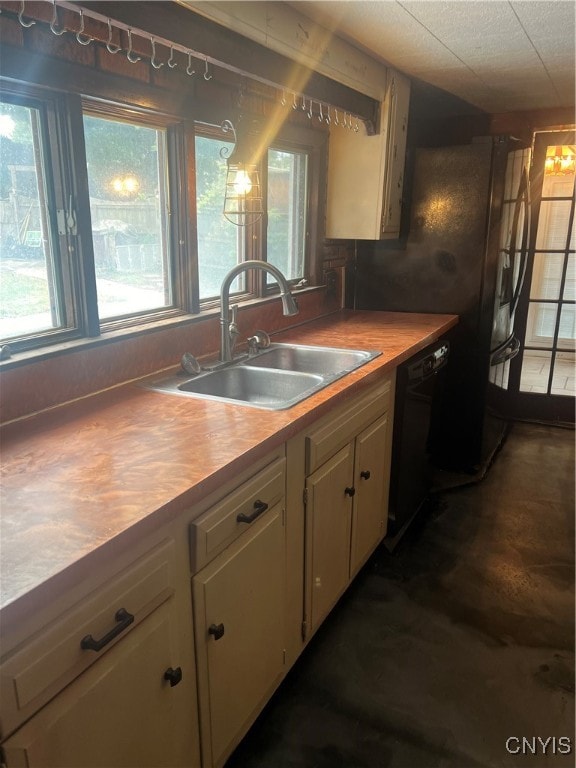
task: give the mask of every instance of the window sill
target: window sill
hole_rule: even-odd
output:
[[[155,321],[108,331],[97,337],[86,337],[67,341],[40,348],[17,351],[9,358],[0,361],[0,372],[36,363],[81,351],[86,351],[121,342],[165,330],[180,328],[188,326],[193,327],[220,317],[220,306],[214,306],[204,310],[197,314],[183,314]],[[262,306],[278,300],[279,294],[272,294],[265,297],[239,301],[239,308],[241,312],[246,308]],[[292,292],[296,299],[300,296],[316,293],[324,289],[324,286],[308,286]],[[217,353],[215,349],[206,353]],[[235,302],[232,296],[231,303]]]

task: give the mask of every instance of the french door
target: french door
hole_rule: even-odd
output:
[[[516,329],[521,341],[521,351],[510,368],[510,390],[516,393],[516,416],[547,421],[574,423],[576,314],[576,235],[574,226],[575,204],[575,177],[576,137],[574,131],[536,133],[531,176],[532,211],[529,253],[524,290],[519,302]]]

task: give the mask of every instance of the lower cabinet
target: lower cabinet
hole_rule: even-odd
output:
[[[203,763],[207,766],[221,766],[275,688],[284,673],[284,531],[281,505],[276,505],[248,532],[193,579],[194,610],[198,665],[198,676]]]
[[[394,385],[394,375],[334,410],[277,448],[148,540],[137,542],[137,548],[106,565],[106,574],[97,574],[59,596],[56,602],[14,632],[0,659],[0,704],[1,762],[13,768],[221,768],[312,636],[386,532]]]
[[[391,422],[392,381],[388,381],[384,386],[374,390],[370,396],[326,419],[308,433],[306,459],[308,475],[305,481],[305,540],[306,560],[304,637],[315,631],[386,533],[391,444]]]
[[[353,458],[353,445],[347,445],[324,464],[306,480],[306,540],[310,571],[310,616],[311,628],[315,629],[326,616],[348,583],[352,510]]]
[[[4,740],[2,744],[3,763],[10,768],[196,768],[200,765],[196,678],[185,540],[181,544],[169,534],[135,546],[132,554],[109,562],[103,581],[98,570],[85,584],[73,585],[55,601],[63,610],[46,605],[35,629],[30,622],[24,637],[4,638],[0,668],[0,715]]]
[[[390,440],[391,430],[387,412],[357,436],[354,444],[355,452],[354,479],[353,486],[355,492],[353,498],[351,543],[350,556],[350,576],[352,577],[360,568],[386,533],[388,505]]]
[[[269,457],[269,463],[208,508],[191,526],[193,567],[192,588],[203,767],[221,766],[245,733],[285,673],[285,627],[284,623],[286,575],[285,507],[286,461],[283,449]]]
[[[151,768],[193,765],[197,747],[194,723],[190,722],[192,686],[186,684],[186,675],[193,676],[193,669],[179,666],[177,630],[169,603],[163,603],[132,632],[65,689],[3,744],[5,763],[10,768]]]

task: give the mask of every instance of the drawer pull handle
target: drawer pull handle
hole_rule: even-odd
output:
[[[82,639],[80,644],[82,649],[89,650],[100,651],[109,643],[126,629],[134,620],[134,615],[127,612],[124,608],[120,608],[115,615],[115,619],[118,623],[106,634],[98,640],[94,639],[91,634],[87,635]]]
[[[224,634],[225,630],[224,625],[221,623],[217,625],[215,624],[211,624],[208,629],[208,634],[213,635],[215,640],[219,640]]]
[[[360,473],[360,477],[367,480],[370,478],[371,474],[369,470],[365,470],[367,471],[361,471]]]
[[[254,503],[254,511],[248,515],[244,513],[239,513],[236,518],[237,522],[242,523],[251,523],[259,516],[268,509],[268,504],[257,499]]]
[[[345,491],[345,494],[351,497],[355,496],[356,490],[354,487],[346,487],[344,493]]]
[[[180,683],[182,679],[182,671],[181,667],[174,668],[170,667],[164,672],[164,679],[170,682],[170,687],[174,687]]]

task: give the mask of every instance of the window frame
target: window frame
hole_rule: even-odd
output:
[[[290,125],[284,125],[262,153],[259,165],[259,171],[262,189],[267,191],[268,183],[268,151],[273,150],[305,154],[307,158],[306,221],[304,255],[304,273],[303,277],[287,281],[292,285],[298,284],[303,280],[308,284],[317,282],[318,269],[311,255],[317,251],[321,218],[323,212],[321,189],[325,189],[327,134]],[[268,196],[263,194],[264,214],[260,220],[243,228],[245,239],[244,249],[245,260],[252,259],[267,261]],[[234,295],[234,301],[242,302],[267,298],[279,293],[279,287],[275,282],[268,285],[265,272],[251,270],[246,273],[246,290]],[[194,123],[196,135],[217,139],[225,137],[220,126],[205,120],[198,120]],[[219,305],[219,298],[211,298],[199,301],[200,311],[211,309]]]
[[[2,86],[1,102],[15,104],[37,110],[40,116],[39,128],[43,166],[42,171],[50,252],[46,259],[51,262],[50,266],[61,306],[62,324],[56,327],[1,340],[13,349],[26,350],[47,346],[91,335],[90,317],[86,298],[91,289],[90,276],[78,240],[79,221],[74,189],[74,176],[69,158],[62,148],[75,145],[73,121],[71,117],[76,99],[73,95],[50,92],[29,84],[15,87],[9,83]]]
[[[75,65],[60,62],[61,74],[67,71],[66,86],[70,90],[62,92],[62,76],[52,84],[46,75],[34,84],[5,74],[0,78],[0,92],[6,100],[34,99],[51,106],[47,144],[54,173],[58,178],[57,207],[65,212],[72,200],[75,226],[58,236],[59,254],[68,271],[70,288],[66,301],[67,312],[75,312],[75,326],[2,341],[14,352],[29,351],[43,357],[71,348],[65,342],[86,343],[105,342],[141,332],[151,332],[170,323],[196,322],[212,314],[219,305],[219,297],[204,302],[199,299],[195,179],[195,138],[198,125],[210,125],[219,132],[222,107],[216,103],[182,104],[176,93],[171,94],[150,85],[120,79],[115,85],[104,73],[97,73],[89,87]],[[106,116],[131,117],[144,124],[167,125],[167,154],[174,159],[169,176],[171,257],[173,277],[173,307],[100,321],[97,312],[96,281],[83,124],[83,113],[87,106],[89,112]],[[315,285],[320,268],[317,245],[322,223],[322,194],[327,166],[327,132],[285,123],[269,148],[308,152],[308,228],[306,254],[308,284]],[[234,298],[239,302],[264,300],[278,292],[276,284],[266,286],[264,273],[250,269],[246,274],[248,290]],[[266,258],[265,216],[247,234],[246,258]],[[43,61],[42,55],[30,54],[29,71],[35,71],[34,63]]]
[[[303,275],[296,278],[288,279],[288,285],[298,285],[303,279],[307,284],[310,279],[311,254],[310,241],[311,225],[310,221],[312,213],[311,208],[311,179],[313,159],[313,148],[309,146],[301,146],[292,141],[283,140],[279,137],[267,147],[265,170],[265,189],[268,190],[268,158],[270,150],[305,155],[306,157],[306,182],[305,205],[304,247],[303,260],[304,264]],[[264,295],[278,293],[279,289],[276,283],[268,284],[265,274],[262,274]],[[266,195],[266,229],[268,229],[268,195]],[[266,257],[268,240],[266,236]]]
[[[169,306],[134,312],[99,320],[100,335],[112,331],[155,322],[192,313],[191,293],[186,287],[186,277],[191,276],[183,268],[186,258],[185,247],[190,245],[191,239],[186,225],[188,220],[187,209],[188,197],[184,180],[187,154],[184,121],[160,112],[137,109],[130,106],[83,96],[82,101],[82,120],[85,115],[163,130],[166,132],[166,186],[168,223],[166,228],[168,268],[172,301]],[[90,240],[90,249],[94,261],[91,220],[90,216],[90,228],[86,235]],[[88,186],[88,172],[84,154],[84,162],[81,170],[85,172],[87,190]],[[85,206],[90,210],[89,194]]]

